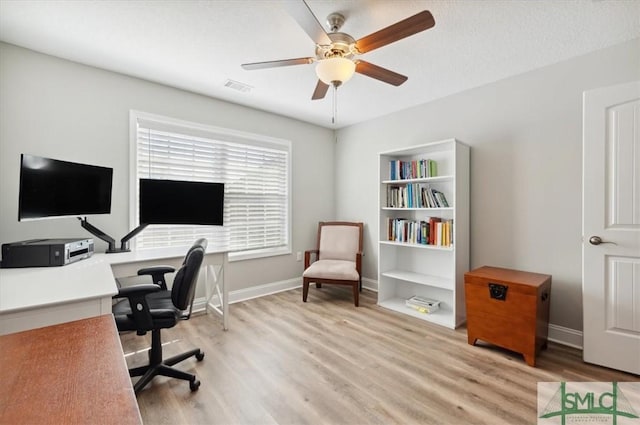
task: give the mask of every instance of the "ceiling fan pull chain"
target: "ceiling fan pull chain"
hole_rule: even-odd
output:
[[[337,85],[333,83],[333,111],[332,124],[336,125],[337,121]]]

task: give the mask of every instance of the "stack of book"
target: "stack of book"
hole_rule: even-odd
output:
[[[406,300],[405,299],[405,304],[409,307],[421,313],[429,314],[434,312],[438,310],[439,308],[440,301],[435,300],[416,295]]]
[[[387,186],[387,207],[396,208],[448,208],[449,205],[443,192],[430,187],[428,184],[420,184],[415,183],[399,186]]]
[[[452,247],[454,242],[453,233],[453,220],[436,217],[431,217],[426,220],[416,220],[401,218],[395,218],[387,217],[387,240],[396,242],[438,246],[443,247]]]
[[[390,180],[396,180],[415,179],[433,177],[437,177],[437,162],[430,159],[422,159],[418,160],[407,161],[395,160],[389,161],[389,176]]]

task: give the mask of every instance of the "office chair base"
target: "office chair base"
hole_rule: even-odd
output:
[[[195,375],[181,371],[164,364],[160,364],[155,366],[144,366],[139,368],[131,369],[130,372],[131,377],[143,375],[134,385],[134,392],[137,393],[146,387],[147,384],[150,383],[153,378],[157,376],[165,376],[189,381],[191,391],[195,391],[200,387],[200,382]]]
[[[198,349],[193,349],[164,360],[162,360],[162,349],[159,330],[153,330],[152,335],[152,346],[149,352],[149,365],[129,369],[129,373],[130,377],[142,376],[134,385],[134,392],[137,393],[143,389],[156,376],[165,376],[189,381],[191,391],[195,391],[200,387],[200,382],[194,374],[187,373],[171,367],[172,366],[188,358],[195,356],[198,361],[202,361],[205,353]]]

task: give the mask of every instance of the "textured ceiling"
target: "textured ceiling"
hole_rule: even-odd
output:
[[[317,80],[313,64],[249,71],[240,68],[241,63],[314,56],[314,43],[287,12],[282,1],[257,0],[211,1],[20,1],[0,0],[0,40],[70,60],[130,75],[332,128],[347,126],[626,41],[640,36],[640,0],[634,0],[395,0],[308,0],[309,7],[323,25],[328,14],[338,11],[347,17],[342,30],[357,39],[426,9],[435,17],[435,27],[361,56],[365,60],[408,76],[406,84],[395,87],[358,74],[338,89],[338,123],[332,124],[332,91],[322,100],[310,101]],[[253,90],[243,93],[224,86],[228,79],[248,84]]]

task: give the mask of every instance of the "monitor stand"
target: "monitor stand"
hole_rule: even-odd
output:
[[[105,253],[129,252],[129,249],[124,250],[116,248],[115,244],[115,240],[110,236],[101,230],[89,223],[86,218],[78,217],[81,222],[81,226],[89,232],[98,238],[108,243],[108,248]]]
[[[89,223],[86,218],[78,217],[81,222],[81,226],[95,236],[100,239],[108,243],[108,249],[104,252],[109,253],[113,253],[130,252],[129,241],[131,239],[148,226],[148,224],[141,224],[126,235],[121,240],[120,248],[117,248],[115,240],[110,236],[101,230]]]
[[[120,252],[126,252],[130,251],[129,246],[129,240],[133,238],[134,237],[148,226],[148,224],[140,224],[139,226],[134,229],[126,235],[121,239],[121,245]]]

